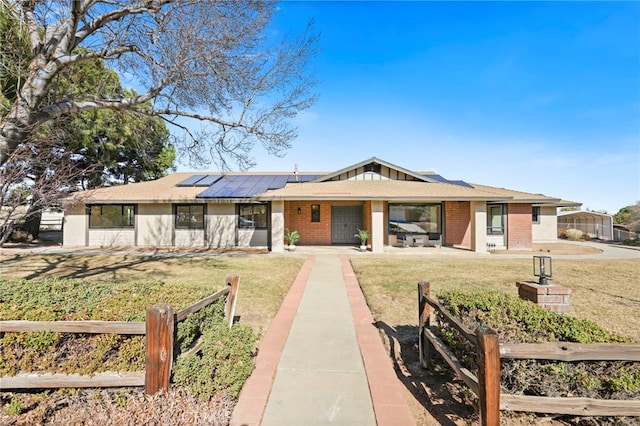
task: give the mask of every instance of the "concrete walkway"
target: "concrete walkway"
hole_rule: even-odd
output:
[[[231,421],[232,426],[343,425],[355,426],[382,425],[415,425],[404,394],[404,388],[397,378],[360,289],[347,257],[328,254],[309,257],[293,285],[279,312],[270,325],[260,345],[254,372],[243,388]]]

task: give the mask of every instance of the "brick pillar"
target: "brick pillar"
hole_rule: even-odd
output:
[[[542,307],[551,311],[561,313],[570,313],[570,297],[572,289],[557,284],[551,283],[543,285],[530,281],[518,281],[516,284],[520,298],[533,302]]]

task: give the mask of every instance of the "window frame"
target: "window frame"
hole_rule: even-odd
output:
[[[321,209],[320,204],[311,204],[311,222],[321,222]]]
[[[92,204],[87,206],[87,210],[89,226],[89,229],[135,229],[135,225],[137,212],[137,204],[119,204]],[[120,209],[120,216],[113,215],[113,219],[118,218],[119,223],[115,224],[111,223],[107,224],[103,224],[104,220],[103,217],[107,217],[103,210],[108,207],[113,208],[115,207]],[[100,218],[100,223],[94,223],[95,218]],[[94,211],[96,211],[99,210],[98,216],[94,216]],[[127,213],[125,215],[125,208]]]
[[[238,227],[240,229],[268,229],[269,223],[269,211],[268,204],[264,203],[243,203],[237,205]],[[253,225],[243,224],[243,208],[251,208],[251,219],[248,219],[249,222],[253,222]],[[263,213],[253,211],[257,208],[264,209],[264,224],[261,223],[260,225],[256,226],[256,217],[260,217]]]
[[[204,229],[207,211],[206,210],[206,204],[174,204],[173,212],[174,214],[174,228],[177,230],[183,230]],[[186,225],[183,224],[179,225],[178,208],[188,207],[189,210],[187,214],[189,217],[193,217],[197,214],[198,215],[202,215],[202,221],[191,221],[190,219]],[[191,209],[195,207],[198,207],[202,209],[202,213],[193,213]]]
[[[430,234],[443,234],[443,214],[444,208],[442,203],[389,203],[388,206],[387,224],[388,234],[391,235],[414,234],[421,234],[425,235]],[[409,230],[401,231],[392,229],[392,218],[391,211],[393,207],[400,207],[398,206],[407,207],[417,207],[430,208],[437,207],[438,211],[437,215],[439,219],[435,222],[428,222],[436,224],[436,231],[431,231],[423,230],[423,232],[413,232]],[[409,222],[415,222],[414,220]]]
[[[503,204],[489,204],[487,211],[487,235],[505,235],[505,220],[506,206]],[[500,217],[500,226],[494,226],[492,218]],[[499,214],[493,214],[492,211],[493,209],[497,209],[501,209]]]
[[[541,210],[540,206],[532,206],[532,223],[537,224],[541,223],[540,222]]]

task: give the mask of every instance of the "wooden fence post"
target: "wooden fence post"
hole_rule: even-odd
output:
[[[478,375],[479,389],[480,423],[483,426],[500,426],[500,353],[498,336],[494,330],[486,327],[478,327],[476,331],[478,356]]]
[[[430,319],[431,309],[430,305],[426,302],[426,298],[430,295],[430,282],[418,282],[418,299],[419,305],[418,309],[419,321],[419,354],[420,364],[422,368],[428,368],[431,363],[429,347],[429,343],[424,334],[424,328],[430,326]]]
[[[225,316],[229,322],[229,327],[232,327],[234,320],[236,304],[238,294],[239,290],[239,274],[233,274],[226,277],[226,285],[230,287],[230,292],[228,293],[225,305]]]
[[[158,390],[168,391],[173,357],[174,333],[174,315],[173,308],[168,305],[155,305],[147,309],[146,320],[146,355],[145,378],[145,390],[147,394],[151,395],[155,394]]]

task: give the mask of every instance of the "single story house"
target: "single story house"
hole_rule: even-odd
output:
[[[491,249],[529,249],[533,242],[555,241],[557,237],[557,207],[581,205],[552,197],[446,179],[432,172],[414,172],[373,157],[337,171],[326,173],[175,173],[154,181],[102,188],[75,193],[69,198],[65,209],[63,242],[65,246],[109,247],[114,246],[223,248],[258,247],[280,252],[285,250],[285,229],[300,231],[301,238],[297,245],[356,245],[358,228],[370,231],[368,246],[372,252],[382,252],[385,245],[442,245],[481,252]]]

